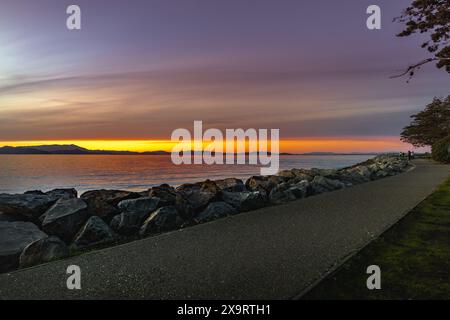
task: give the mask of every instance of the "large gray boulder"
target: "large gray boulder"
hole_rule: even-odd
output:
[[[178,229],[182,227],[184,221],[178,213],[177,209],[173,206],[169,206],[165,207],[162,207],[158,209],[153,213],[150,216],[144,223],[141,228],[139,232],[140,236],[144,237],[157,234],[174,230]]]
[[[123,212],[143,213],[148,215],[152,212],[157,208],[160,201],[160,199],[156,197],[140,197],[140,198],[125,200],[121,201],[118,205],[118,208]]]
[[[339,180],[345,183],[349,186],[363,183],[368,181],[369,180],[356,171],[350,171],[344,170],[339,172]]]
[[[40,216],[56,202],[57,198],[46,195],[34,194],[0,194],[0,212],[5,215],[13,216],[15,219],[22,220],[32,221],[36,222]]]
[[[342,182],[338,180],[335,180],[327,178],[323,176],[317,175],[317,177],[316,175],[311,183],[311,186],[315,194],[318,194],[335,190],[340,189],[346,187],[346,185]]]
[[[152,187],[149,191],[148,196],[151,197],[159,198],[160,199],[159,204],[160,207],[165,206],[175,205],[176,199],[176,193],[175,188],[167,184],[163,184],[158,186]]]
[[[53,236],[40,239],[35,241],[29,244],[22,252],[20,256],[20,268],[30,267],[31,266],[56,260],[64,258],[69,256],[69,250],[65,243],[57,237]]]
[[[91,216],[85,224],[79,231],[74,240],[71,247],[77,250],[86,249],[101,245],[112,243],[115,239],[114,233],[108,225],[100,218],[96,216]]]
[[[371,178],[372,172],[367,168],[369,167],[365,166],[361,165],[363,166],[358,166],[350,170],[350,172],[355,172],[361,176],[366,182],[371,180]]]
[[[283,183],[279,185],[272,189],[269,195],[269,200],[271,204],[280,204],[296,200],[297,198],[294,193],[290,190],[291,186],[287,183]]]
[[[334,169],[327,169],[313,168],[309,170],[310,175],[314,177],[317,176],[323,176],[328,178],[332,178],[337,174],[338,170]]]
[[[24,194],[33,195],[46,195],[46,193],[40,190],[30,190],[25,192],[24,193]]]
[[[311,185],[308,180],[303,180],[291,185],[289,189],[289,190],[297,199],[302,198],[304,198],[312,194],[312,190]]]
[[[293,168],[295,169],[291,169],[291,172],[296,176],[294,177],[299,178],[300,182],[302,180],[306,180],[311,181],[314,177],[310,170],[303,169],[299,169]]]
[[[289,170],[283,170],[279,172],[278,176],[280,176],[284,178],[286,180],[282,182],[288,182],[291,184],[295,184],[302,181],[312,181],[313,177],[314,177],[311,172],[311,171],[304,169],[294,169],[296,168]]]
[[[69,199],[73,198],[77,198],[78,194],[77,190],[72,188],[68,189],[54,189],[47,192],[45,194],[55,198],[57,199],[62,198]]]
[[[111,220],[110,225],[111,229],[117,233],[124,236],[131,236],[135,234],[139,230],[143,220],[139,217],[131,213],[122,213],[117,215]]]
[[[357,166],[357,171],[366,181],[370,181],[372,173],[367,166],[359,166],[358,168]]]
[[[280,176],[285,177],[291,179],[296,177],[296,176],[292,170],[282,170],[277,174]]]
[[[229,204],[233,207],[239,212],[243,212],[255,210],[263,207],[268,204],[267,198],[265,192],[255,191],[248,191],[244,192],[222,192],[222,200]]]
[[[57,236],[69,244],[75,235],[88,218],[88,208],[86,203],[82,200],[77,198],[72,199],[59,199],[42,217],[42,228],[47,234]]]
[[[12,222],[15,221],[22,221],[23,219],[17,216],[12,215],[8,215],[4,214],[1,212],[0,213],[0,221]]]
[[[70,188],[65,189],[61,188],[57,189],[54,189],[47,192],[44,192],[40,190],[33,190],[27,191],[23,194],[34,195],[46,195],[51,197],[57,200],[61,198],[67,198],[65,199],[75,198],[79,195],[76,189]]]
[[[35,241],[46,238],[46,234],[40,230],[37,226],[30,222],[4,222],[0,222],[0,272],[6,272],[19,268],[19,259],[22,252],[27,246]]]
[[[246,180],[245,185],[247,190],[252,191],[259,191],[264,193],[269,194],[271,190],[280,184],[284,183],[290,180],[291,178],[286,176],[276,175],[269,176],[253,176]]]
[[[202,223],[214,220],[231,215],[234,215],[238,213],[237,210],[227,203],[225,202],[213,202],[208,205],[206,209],[195,217],[195,221],[198,223]]]
[[[176,188],[177,193],[176,202],[176,207],[182,217],[187,220],[191,219],[198,213],[202,211],[206,208],[208,204],[215,201],[219,199],[221,192],[220,188],[213,181],[208,180],[199,183],[191,184],[185,184],[180,186]]]
[[[242,180],[234,178],[225,178],[227,179],[216,180],[214,181],[217,186],[218,186],[220,190],[224,191],[235,192],[240,192],[244,191],[245,187],[245,186]]]
[[[247,190],[252,191],[258,191],[264,193],[269,194],[271,190],[279,184],[280,184],[288,180],[289,180],[289,178],[284,176],[253,176],[246,180],[246,181],[245,185]]]
[[[123,212],[114,217],[111,221],[110,225],[113,230],[118,233],[122,235],[130,236],[134,234],[139,230],[143,223],[150,215],[153,212],[159,207],[160,198],[142,197],[141,198],[125,200],[119,203],[118,207]]]
[[[275,187],[280,184],[288,182],[290,179],[290,178],[277,175],[270,175],[272,176],[268,176],[268,180],[270,184],[271,182],[272,187]]]
[[[375,172],[374,171],[373,178],[378,179],[379,179],[392,175],[388,172],[383,170],[379,170]]]
[[[114,190],[95,190],[91,191],[88,191],[82,194],[80,198],[86,202],[88,206],[90,215],[94,215],[98,216],[108,223],[111,219],[118,214],[120,214],[120,211],[117,206],[121,201],[129,199],[134,199],[142,196],[138,193],[126,191]]]
[[[274,187],[274,184],[270,182],[267,176],[253,176],[249,178],[248,178],[245,183],[246,189],[252,191],[258,191],[266,193],[270,193],[270,189]]]

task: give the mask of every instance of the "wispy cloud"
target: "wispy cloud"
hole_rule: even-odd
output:
[[[400,90],[386,94],[381,98],[369,89],[377,78],[365,77],[356,82],[352,79],[340,79],[336,82],[336,75],[318,76],[305,71],[233,70],[207,69],[196,69],[117,73],[86,76],[43,78],[13,83],[0,87],[0,135],[6,139],[89,138],[139,138],[150,137],[167,138],[172,130],[179,127],[190,127],[193,120],[200,119],[209,127],[280,127],[285,136],[340,134],[343,126],[353,134],[379,134],[398,131],[389,125],[398,125],[399,121],[386,122],[386,118],[405,117],[406,113],[418,109],[421,98],[417,98],[418,105],[411,104],[411,95],[405,100],[405,91]],[[375,124],[369,128],[359,125],[362,121]],[[347,128],[359,128],[354,131]]]

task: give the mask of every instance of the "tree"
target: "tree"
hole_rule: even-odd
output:
[[[426,106],[425,110],[411,116],[413,120],[410,125],[406,126],[401,133],[401,140],[417,147],[431,146],[436,142],[447,137],[450,133],[450,95],[444,99],[434,98],[433,102],[432,102]]]
[[[446,163],[450,163],[450,135],[447,136],[447,137],[434,143],[432,147],[432,158],[437,161]]]
[[[394,21],[402,22],[406,24],[406,29],[397,35],[399,37],[407,37],[417,33],[423,34],[425,33],[429,34],[429,39],[422,43],[421,47],[427,49],[432,56],[410,66],[401,74],[392,77],[394,78],[407,75],[411,78],[420,67],[428,63],[436,62],[437,68],[446,70],[450,74],[450,0],[414,0],[410,6],[405,9],[401,16],[394,19]]]

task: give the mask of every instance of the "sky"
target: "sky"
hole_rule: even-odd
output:
[[[435,96],[441,97],[449,95],[450,81],[449,75],[431,65],[424,67],[409,84],[406,78],[390,79],[411,64],[428,57],[426,51],[420,48],[421,37],[399,38],[394,35],[402,30],[402,25],[392,21],[412,1],[364,0],[229,0],[225,1],[213,0],[0,0],[0,145],[32,145],[54,143],[72,143],[96,149],[135,150],[139,151],[169,149],[171,132],[178,128],[192,129],[194,120],[202,120],[205,128],[253,128],[280,129],[281,151],[288,152],[334,151],[341,152],[406,151],[412,147],[399,141],[399,132],[410,121],[409,116],[423,109]],[[66,8],[71,4],[79,4],[82,14],[82,30],[66,29]],[[380,5],[382,12],[382,30],[366,29],[366,8],[372,4]]]

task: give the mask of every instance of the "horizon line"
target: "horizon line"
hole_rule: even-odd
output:
[[[134,151],[124,150],[93,149],[84,148],[74,144],[45,144],[43,145],[18,146],[0,145],[0,149],[9,148],[19,149],[22,148],[28,148],[30,149],[42,147],[71,147],[69,146],[77,147],[72,150],[66,149],[54,150],[42,155],[74,155],[78,154],[69,152],[76,152],[76,148],[85,150],[89,152],[102,152],[106,153],[110,152],[111,154],[118,153],[117,155],[125,155],[129,154],[133,155],[146,154],[150,154],[157,155],[157,153],[164,153],[168,155],[172,151],[160,150]],[[285,151],[275,152],[267,151],[267,154],[292,155],[367,155],[390,154],[403,152],[396,150],[385,150],[383,151],[346,151],[344,152],[328,151],[293,152],[283,152]],[[248,151],[244,152],[236,152],[232,153],[226,152],[211,152],[212,154],[231,155],[229,154],[238,155],[244,155],[265,153],[262,151],[257,151],[251,152]],[[201,150],[195,150],[191,149],[184,151],[194,155],[197,154],[203,154],[209,151]],[[100,155],[98,154],[89,154],[77,153],[80,155]]]
[[[428,148],[416,148],[406,143],[402,142],[398,136],[370,137],[329,137],[280,139],[279,144],[279,153],[289,153],[293,154],[306,153],[318,153],[322,152],[343,154],[348,153],[363,153],[370,154],[379,153],[402,152],[410,150],[419,150],[428,151]],[[87,140],[77,139],[64,139],[60,140],[32,140],[10,141],[0,141],[0,146],[21,147],[31,147],[55,145],[73,145],[90,150],[97,151],[140,152],[153,152],[160,151],[171,152],[172,148],[184,141],[158,140],[98,140],[91,139]],[[203,141],[203,147],[210,145],[211,141]],[[191,145],[193,140],[183,142]],[[267,150],[271,149],[269,144]],[[195,150],[192,145],[191,150]]]

